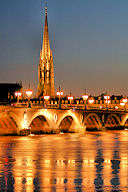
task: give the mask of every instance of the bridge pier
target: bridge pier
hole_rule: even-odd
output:
[[[80,125],[79,127],[72,125],[69,130],[70,133],[80,133],[84,134],[86,131],[86,126],[84,126]]]
[[[29,129],[23,129],[19,131],[18,135],[21,136],[26,136],[31,134],[31,130]]]
[[[102,126],[100,130],[101,131],[106,131],[107,130],[105,126]]]

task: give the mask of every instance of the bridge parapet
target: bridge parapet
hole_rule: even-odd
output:
[[[108,105],[107,105],[104,103],[98,103],[90,104],[86,104],[86,109],[89,110],[103,110],[105,111],[107,109],[113,111],[128,111],[128,105],[122,106],[121,106],[119,102],[117,103],[111,103]],[[44,105],[43,103],[39,101],[37,102],[31,101],[31,107],[34,108],[46,108],[57,109],[59,108],[59,104],[58,103],[54,103],[50,104],[50,103]],[[65,104],[61,104],[61,108],[64,109],[85,109],[85,104],[81,103],[77,104],[74,104],[64,103]],[[20,102],[18,103],[14,103],[10,104],[13,106],[11,107],[26,108],[28,107],[28,102]]]

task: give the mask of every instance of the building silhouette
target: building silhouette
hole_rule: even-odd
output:
[[[53,59],[52,50],[50,48],[49,36],[48,32],[48,28],[47,11],[47,5],[45,8],[45,23],[43,36],[43,40],[42,49],[40,51],[40,58],[38,72],[39,81],[38,88],[38,97],[40,98],[44,96],[45,95],[54,96],[54,72]]]
[[[15,93],[16,91],[21,92],[22,90],[22,83],[0,83],[0,101],[2,101],[7,102],[14,99],[15,97]]]

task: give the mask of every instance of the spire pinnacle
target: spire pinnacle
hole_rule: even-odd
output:
[[[51,54],[50,45],[49,39],[48,28],[47,13],[47,0],[45,0],[45,23],[43,37],[42,53],[42,56],[45,58],[50,58]]]
[[[47,0],[45,0],[45,14],[47,14],[47,6],[48,8],[47,4]]]

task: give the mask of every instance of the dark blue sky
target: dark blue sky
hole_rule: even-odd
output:
[[[77,96],[81,96],[86,88],[88,93],[93,95],[97,95],[106,91],[111,94],[128,94],[127,86],[128,78],[128,15],[128,0],[65,0],[48,0],[48,22],[51,47],[53,51],[55,70],[55,88],[57,89],[59,85],[62,87],[66,94],[72,93]],[[22,80],[24,88],[27,88],[30,82],[32,89],[36,92],[38,81],[38,70],[39,56],[43,35],[44,13],[44,8],[45,2],[42,0],[0,0],[0,82],[14,82]]]

